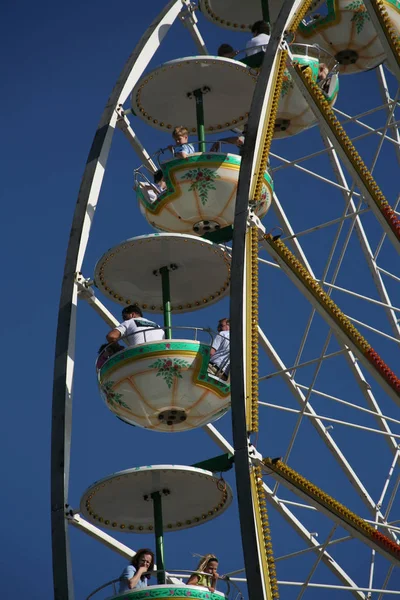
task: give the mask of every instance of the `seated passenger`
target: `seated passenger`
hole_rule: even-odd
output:
[[[217,572],[218,564],[218,560],[213,554],[208,554],[202,558],[197,567],[196,571],[198,571],[201,573],[193,573],[188,580],[187,585],[203,586],[208,588],[211,592],[215,592],[217,580],[221,577]]]
[[[210,149],[211,152],[219,152],[222,150],[221,147],[221,142],[234,145],[240,148],[244,145],[245,136],[243,135],[239,135],[241,136],[235,136],[223,138],[222,139],[217,141],[218,142],[214,142]]]
[[[182,126],[179,126],[174,128],[172,135],[176,143],[176,146],[169,146],[169,148],[173,154],[175,158],[187,158],[188,155],[195,152],[194,146],[188,142],[188,136],[189,132],[187,128]]]
[[[211,152],[217,152],[221,151],[221,142],[222,142],[234,145],[240,148],[242,148],[244,144],[247,127],[247,124],[246,124],[241,135],[239,135],[223,138],[219,140],[212,145],[210,149]],[[241,151],[238,152],[241,154]]]
[[[96,369],[99,370],[111,356],[124,349],[124,346],[117,343],[112,344],[104,344],[99,348],[98,353],[98,357],[96,363]]]
[[[327,65],[324,63],[320,63],[319,65],[318,72],[317,83],[321,90],[326,94],[328,93],[331,79],[331,77],[328,77],[329,73],[329,69]]]
[[[159,193],[160,194],[164,192],[166,190],[167,186],[164,178],[164,174],[160,168],[154,175],[154,184],[157,189],[158,189]]]
[[[230,368],[230,322],[228,318],[224,318],[219,321],[217,329],[218,329],[218,333],[213,340],[210,352],[210,361],[208,367],[208,373],[209,373],[227,382],[229,376]]]
[[[123,593],[135,589],[143,588],[148,586],[148,580],[151,576],[150,573],[154,568],[154,555],[152,551],[148,549],[140,549],[132,559],[130,565],[126,567],[120,577],[119,593]]]
[[[260,20],[254,23],[251,29],[253,36],[246,44],[246,56],[250,56],[256,54],[260,52],[265,52],[270,38],[270,25],[265,21]]]
[[[164,175],[161,169],[160,169],[154,173],[154,185],[146,184],[141,184],[143,189],[146,190],[148,198],[150,202],[154,202],[162,193],[166,191],[167,187],[164,177]]]
[[[123,309],[122,314],[123,322],[107,334],[106,338],[109,343],[115,342],[123,337],[128,346],[132,346],[155,340],[161,340],[165,338],[164,330],[160,328],[158,324],[143,318],[142,311],[138,305],[131,305]]]
[[[238,53],[238,51],[235,51],[231,45],[229,44],[224,43],[223,45],[222,43],[218,49],[217,53],[219,57],[234,58]]]

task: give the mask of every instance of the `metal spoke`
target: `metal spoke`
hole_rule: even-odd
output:
[[[297,600],[301,600],[305,592],[310,581],[318,566],[321,561],[324,552],[335,532],[337,528],[336,524],[331,530],[321,548],[321,551],[311,569],[309,574],[306,579],[297,597]]]

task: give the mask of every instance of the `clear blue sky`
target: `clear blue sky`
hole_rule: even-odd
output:
[[[164,5],[163,1],[116,5],[90,0],[83,4],[74,0],[66,5],[47,2],[9,4],[3,18],[0,42],[3,57],[2,130],[3,291],[2,298],[3,330],[8,343],[3,346],[3,416],[0,427],[0,448],[3,461],[1,584],[4,599],[28,594],[31,600],[52,598],[50,519],[50,439],[53,356],[60,286],[71,221],[85,162],[103,107],[126,60],[144,30]],[[94,368],[96,352],[108,328],[83,302],[79,309],[70,495],[71,506],[78,506],[81,494],[93,481],[130,466],[161,463],[189,464],[215,455],[219,452],[203,431],[178,435],[163,435],[130,428],[111,416],[97,392]],[[132,169],[139,163],[125,139],[117,131],[84,266],[84,276],[91,277],[95,263],[105,250],[126,238],[151,232],[138,210],[132,187]],[[294,358],[310,309],[298,292],[277,270],[261,266],[262,283],[261,321],[289,365]],[[242,560],[236,506],[222,517],[205,526],[166,536],[167,566],[190,569],[196,563],[191,554],[212,551],[221,557],[221,573],[241,567]],[[343,205],[342,197],[319,181],[287,169],[276,174],[276,190],[298,231],[339,216]],[[303,425],[290,463],[367,518],[368,513],[308,422]],[[83,598],[104,581],[118,576],[126,562],[79,531],[71,530],[76,598]],[[382,438],[338,426],[333,432],[375,499],[380,493],[391,459]],[[337,107],[354,115],[380,104],[373,72],[343,80]],[[294,416],[265,408],[259,442],[264,455],[284,455],[296,420]],[[364,401],[343,360],[333,359],[324,370],[319,388],[363,405]],[[351,251],[341,273],[339,284],[377,297],[355,240],[351,239]],[[334,553],[360,585],[367,585],[369,550],[353,541]],[[178,22],[152,64],[196,53],[189,35]],[[272,151],[293,158],[321,147],[316,128],[289,140],[274,143]],[[321,275],[334,233],[327,230],[303,241],[317,275]],[[304,547],[282,519],[273,515],[273,541],[278,556]],[[200,26],[211,53],[225,40],[238,48],[244,47],[247,35],[224,32],[200,18]],[[377,164],[377,173],[392,205],[397,194],[394,154],[390,147]],[[356,318],[390,329],[381,312],[340,295],[340,304]],[[230,311],[226,300],[213,308],[177,318],[178,323],[215,326],[217,319]],[[298,408],[282,383],[275,378],[261,389],[262,399]],[[311,568],[313,557],[280,563],[278,577],[299,580]],[[135,129],[147,148],[152,151],[171,142],[168,136],[138,123]],[[331,525],[329,521],[304,510],[298,514],[322,542]],[[318,356],[327,331],[319,317],[303,360]],[[360,417],[331,402],[319,400],[319,412],[364,423]],[[393,345],[369,333],[367,337],[393,368],[397,365]],[[152,544],[152,538],[124,535],[119,539],[134,548]],[[369,138],[360,146],[369,163],[378,140]],[[379,240],[380,231],[371,215],[365,223],[374,242]],[[383,409],[396,417],[398,409],[377,390]],[[314,161],[313,168],[328,175],[329,163],[323,158]],[[337,582],[323,566],[314,580]],[[231,440],[229,414],[217,426]],[[386,568],[377,560],[377,586],[382,584]],[[272,211],[266,220],[267,230],[278,224]],[[267,360],[260,361],[263,374],[275,370]],[[285,587],[280,596],[286,600],[298,593]],[[391,249],[384,252],[384,260],[395,268]],[[372,116],[367,123],[384,125],[384,119]],[[393,590],[400,585],[398,574],[389,584]],[[308,370],[301,383],[309,384],[313,373]],[[375,421],[366,417],[364,422],[373,428]],[[331,341],[329,353],[339,347]],[[108,305],[118,316],[120,308]],[[232,474],[226,477],[234,485]]]

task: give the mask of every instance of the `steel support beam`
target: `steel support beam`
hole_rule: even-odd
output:
[[[345,351],[345,358],[369,407],[377,413],[376,420],[381,430],[388,434],[392,433],[385,419],[366,379],[353,353],[337,338],[338,342]],[[355,230],[379,294],[384,304],[392,304],[380,273],[375,261],[360,218],[356,216]],[[348,203],[348,197],[351,191],[345,177],[336,152],[326,135],[322,133],[323,139],[329,154],[334,172],[342,189],[344,199],[353,214],[358,211],[352,198]],[[295,235],[290,222],[276,196],[274,196],[274,208],[282,228],[287,236]],[[295,236],[290,242],[293,246],[293,251],[297,257],[306,267],[314,278],[316,278],[297,238]],[[397,338],[400,330],[396,317],[396,313],[389,308],[385,309],[392,326],[392,328]],[[397,445],[395,438],[388,436],[384,436],[392,452],[396,453]],[[382,83],[386,91],[384,96],[385,102],[390,100],[382,67],[380,67],[383,76]],[[393,125],[392,134],[396,133],[399,140],[398,155],[400,163],[400,137],[397,127]],[[274,351],[271,344],[271,359],[276,366],[284,363],[274,361]],[[293,385],[292,392],[297,395],[298,388]],[[288,383],[292,382],[291,378],[287,378]],[[370,503],[370,511],[374,507]],[[383,523],[383,514],[380,519]],[[360,497],[365,497],[363,492]]]
[[[391,301],[385,286],[381,275],[379,272],[360,217],[356,216],[354,221],[355,225],[355,230],[368,266],[379,295],[383,303],[387,305],[391,305]],[[357,213],[357,208],[354,201],[351,196],[351,192],[338,158],[337,153],[327,135],[321,131],[322,138],[325,145],[329,150],[329,156],[333,170],[339,183],[344,189],[342,193],[345,203],[348,204],[348,213]],[[400,327],[396,313],[388,307],[385,311],[395,337],[400,341]]]
[[[343,331],[330,314],[328,310],[317,301],[308,289],[302,280],[299,279],[291,269],[284,262],[274,248],[264,240],[260,243],[280,265],[282,269],[289,278],[325,321],[332,330],[336,336],[340,339],[342,344],[348,346],[361,363],[370,373],[374,377],[378,383],[387,394],[396,404],[400,406],[400,395],[392,388],[384,377],[380,373],[367,359],[360,351],[353,340]]]
[[[318,541],[313,535],[297,518],[290,510],[274,493],[264,481],[263,486],[267,496],[267,500],[278,512],[304,541],[310,549],[316,552],[321,552],[321,547]],[[326,550],[323,553],[322,561],[341,582],[348,586],[357,600],[365,599],[367,597],[362,593],[350,588],[357,588],[357,585]],[[219,433],[213,425],[206,425],[203,429],[213,440],[223,452],[229,453],[233,453],[234,450],[230,443]]]
[[[141,163],[145,165],[150,171],[154,173],[157,171],[157,167],[149,154],[142,144],[132,128],[129,119],[125,116],[122,105],[116,109],[119,116],[116,123],[117,127],[123,132],[128,141],[135,151]]]
[[[393,42],[390,37],[388,29],[385,25],[379,9],[379,5],[383,8],[385,13],[388,14],[382,2],[378,2],[375,0],[363,0],[375,29],[386,56],[386,59],[392,72],[400,83],[400,57],[398,52],[394,47]]]
[[[244,268],[248,205],[253,177],[256,172],[256,162],[262,146],[261,134],[264,121],[270,110],[270,98],[274,88],[274,75],[278,66],[278,56],[277,52],[293,11],[301,6],[303,0],[285,0],[271,35],[252,101],[239,178],[234,220],[231,280],[230,312],[231,330],[231,405],[233,442],[235,453],[235,467],[239,515],[249,597],[253,600],[266,600],[266,587],[261,566],[262,541],[258,538],[251,486],[251,467],[249,463],[248,442],[246,423],[245,359],[246,331],[244,320],[245,310],[245,275]]]
[[[197,7],[189,0],[181,0],[184,5],[179,15],[179,18],[183,24],[188,30],[193,40],[200,55],[208,55],[209,53],[207,49],[204,41],[197,26],[198,20],[195,11]]]
[[[81,531],[82,531],[97,541],[98,541],[121,556],[130,561],[134,557],[136,553],[134,550],[123,544],[111,536],[82,518],[79,514],[75,514],[72,516],[67,516],[66,523]]]
[[[383,279],[374,259],[371,248],[360,218],[358,215],[355,219],[355,230],[368,266],[379,295],[383,303],[388,304],[392,304],[384,283]],[[345,357],[353,374],[354,375],[368,405],[375,412],[381,414],[379,405],[376,401],[370,388],[353,353],[349,351]],[[341,166],[336,152],[329,138],[322,132],[322,137],[325,145],[329,150],[329,155],[334,172],[340,184],[347,189],[350,194],[350,189]],[[385,311],[392,328],[393,333],[397,339],[400,339],[400,325],[399,325],[396,312],[386,307]],[[382,416],[377,416],[376,419],[381,430],[387,433],[391,433],[390,427]],[[393,453],[397,452],[397,443],[394,437],[385,437]],[[383,93],[387,89],[382,66],[380,71],[381,76],[377,78],[381,84]],[[348,204],[348,208],[352,213],[356,213],[356,206],[352,198]],[[392,129],[392,134],[396,133],[400,144],[400,139],[398,129],[394,125],[394,132]],[[400,163],[400,146],[396,148],[399,161]],[[348,201],[348,194],[343,192],[345,202]]]
[[[326,508],[322,502],[318,502],[298,486],[289,481],[278,472],[266,465],[261,464],[264,473],[269,476],[289,490],[312,506],[321,514],[323,514],[333,521],[337,525],[342,527],[353,537],[359,540],[383,556],[392,563],[399,567],[400,558],[395,556],[393,553],[387,551],[380,545],[366,535],[362,535],[357,528],[351,525],[343,518],[338,516],[332,511]]]
[[[370,495],[365,487],[351,466],[328,430],[320,419],[312,417],[311,422],[314,427],[344,472],[347,478],[365,504],[368,510],[381,522],[387,524],[385,517],[377,507],[376,503]],[[290,373],[286,371],[286,367],[269,340],[259,327],[259,340],[262,347],[276,368],[285,371],[282,375],[284,381],[302,409],[306,401],[306,397],[301,390],[297,387],[296,383]],[[310,403],[308,401],[306,408],[314,417],[317,414]],[[396,444],[395,438],[386,438],[392,440],[391,444]],[[392,533],[391,536],[397,543],[397,537]],[[386,428],[390,430],[386,423]],[[353,361],[349,364],[354,365]],[[383,428],[382,422],[380,427]]]
[[[120,323],[95,295],[93,290],[91,286],[88,286],[82,275],[77,276],[78,296],[78,300],[85,300],[95,311],[111,328],[115,328]]]
[[[387,82],[383,65],[380,65],[376,70],[379,88],[380,88],[382,98],[387,106],[386,111],[389,117],[390,110],[389,105],[391,99]],[[388,126],[392,136],[396,141],[395,150],[398,161],[400,165],[400,137],[398,127],[396,124],[392,123]],[[394,121],[393,117],[390,121]]]
[[[289,61],[288,64],[288,69],[300,91],[318,120],[321,129],[329,138],[343,163],[361,192],[363,197],[393,245],[397,252],[400,253],[400,242],[372,197],[368,188],[359,172],[355,167],[339,141],[338,135],[334,126],[321,112],[320,108],[313,95],[304,82],[303,78]]]

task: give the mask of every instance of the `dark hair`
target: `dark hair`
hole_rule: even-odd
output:
[[[258,35],[262,33],[267,34],[269,35],[271,30],[270,25],[270,24],[265,21],[261,20],[254,23],[251,28],[251,32],[256,35]]]
[[[157,184],[161,181],[164,177],[163,171],[160,169],[154,173],[154,183]]]
[[[136,554],[132,559],[131,561],[131,565],[135,567],[136,571],[138,570],[140,560],[143,555],[147,554],[151,555],[151,563],[148,569],[149,572],[153,571],[154,567],[155,557],[154,559],[154,554],[151,549],[146,548],[142,548],[144,549],[139,549]],[[142,575],[141,580],[143,581],[145,578],[150,579],[151,575],[149,574],[144,574],[146,575]]]
[[[218,328],[223,326],[222,323],[225,322],[226,322],[226,325],[230,326],[230,319],[228,318],[221,318],[218,322]]]
[[[112,343],[106,343],[102,345],[101,346],[98,351],[98,354],[101,354],[107,347],[109,355],[110,356],[124,349],[124,346],[120,345],[117,341]]]
[[[122,311],[122,317],[125,318],[125,316],[132,313],[136,313],[140,316],[142,317],[143,315],[139,305],[135,304],[125,307]]]
[[[217,52],[218,54],[218,56],[223,57],[227,54],[230,54],[235,52],[233,47],[230,44],[224,43],[220,45]]]

